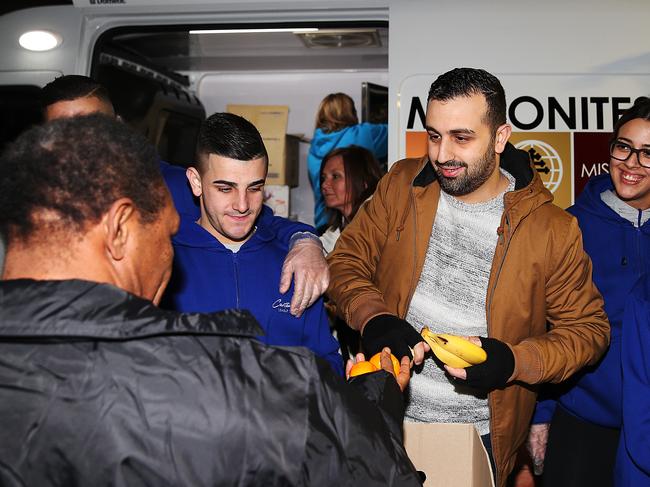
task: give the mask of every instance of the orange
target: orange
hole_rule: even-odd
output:
[[[372,363],[379,371],[381,368],[381,360],[380,362],[381,351],[371,357],[368,362]],[[400,362],[393,354],[389,354],[393,365],[395,376],[398,376],[400,372]]]
[[[373,372],[379,370],[375,365],[368,361],[364,361],[355,363],[349,372],[349,377],[353,377]]]

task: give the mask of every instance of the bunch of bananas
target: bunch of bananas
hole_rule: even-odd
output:
[[[464,368],[482,363],[486,360],[487,355],[484,349],[458,336],[446,334],[438,334],[430,331],[427,326],[422,328],[421,334],[424,339],[438,359],[448,366],[455,368]]]

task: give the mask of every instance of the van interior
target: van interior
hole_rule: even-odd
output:
[[[91,76],[107,86],[119,114],[154,143],[163,159],[174,164],[185,166],[192,162],[196,136],[201,120],[211,113],[227,110],[227,105],[287,105],[289,109],[287,133],[299,135],[299,184],[290,191],[289,216],[308,223],[313,223],[313,200],[306,169],[306,160],[317,108],[323,97],[332,92],[345,92],[354,99],[361,121],[387,122],[388,90],[388,27],[386,22],[351,23],[174,26],[137,28],[117,28],[102,34],[94,49]]]
[[[201,120],[214,112],[227,110],[227,105],[285,105],[289,108],[287,133],[297,135],[299,141],[298,186],[291,188],[287,217],[313,224],[313,198],[306,170],[306,160],[319,102],[329,93],[344,92],[354,99],[360,121],[388,123],[388,23],[384,21],[357,22],[343,22],[204,25],[180,25],[115,27],[103,33],[94,45],[90,75],[107,87],[120,117],[149,139],[156,147],[164,161],[185,167],[193,162],[196,137]],[[29,125],[40,122],[39,86],[2,86],[0,90],[0,104],[3,108],[0,123],[0,146],[11,140]]]
[[[227,110],[227,105],[288,105],[287,133],[299,136],[298,185],[290,189],[287,216],[308,223],[313,223],[313,196],[307,174],[306,161],[317,109],[321,100],[329,93],[344,92],[354,99],[360,121],[388,123],[388,22],[364,22],[353,23],[214,25],[196,25],[121,27],[106,31],[94,45],[90,76],[105,85],[121,118],[147,137],[156,147],[164,161],[185,167],[193,162],[196,137],[200,123],[209,114]],[[3,108],[0,123],[0,145],[10,141],[29,125],[41,121],[38,86],[2,86],[0,90],[0,103]]]

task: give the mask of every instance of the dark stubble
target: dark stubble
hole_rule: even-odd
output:
[[[487,181],[495,169],[496,163],[496,155],[494,152],[494,140],[491,140],[486,151],[470,169],[468,164],[464,161],[452,160],[444,162],[436,161],[433,166],[436,173],[442,190],[446,193],[452,196],[462,196],[467,195],[475,191]],[[454,168],[457,167],[463,167],[467,169],[463,174],[454,178],[446,178],[442,173],[441,168]]]

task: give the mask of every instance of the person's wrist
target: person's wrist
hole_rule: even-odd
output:
[[[365,351],[371,355],[380,351],[384,347],[389,347],[391,351],[398,359],[407,356],[412,359],[413,347],[422,341],[420,334],[405,320],[395,315],[388,313],[384,313],[372,317],[366,324],[361,336],[361,342]]]
[[[373,325],[368,328],[374,330],[372,331],[377,331],[381,328],[384,332],[386,328],[386,321],[395,318],[394,316],[386,313],[382,314],[376,315],[369,319],[363,326],[360,331],[360,332],[363,337],[364,331],[369,325]]]
[[[322,249],[322,244],[318,236],[311,232],[305,231],[296,232],[290,237],[289,246],[289,250],[295,246],[293,245],[311,243],[317,245]]]
[[[510,344],[506,343],[507,346],[510,352],[512,360],[512,369],[510,374],[506,382],[507,383],[513,382],[515,378],[516,366],[516,359],[513,348]]]

